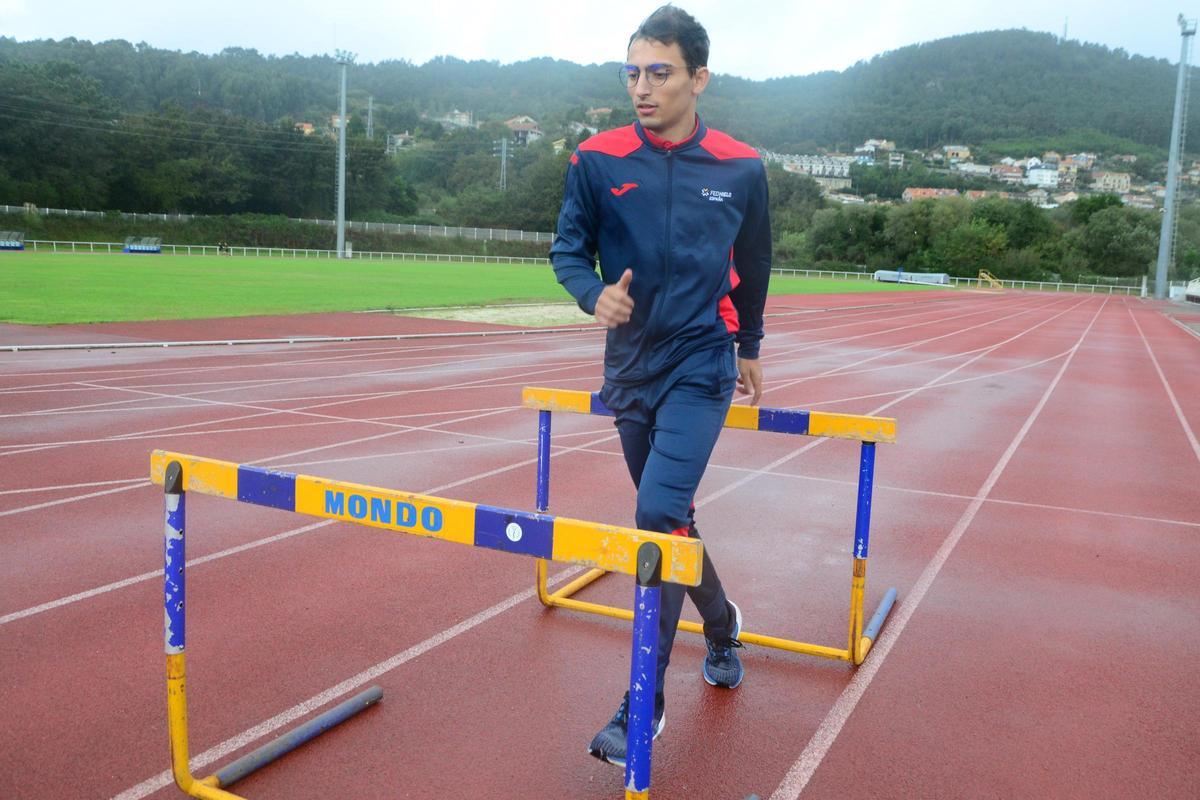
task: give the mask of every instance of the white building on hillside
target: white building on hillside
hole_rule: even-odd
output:
[[[1049,164],[1040,163],[1027,169],[1025,184],[1045,189],[1056,189],[1059,184],[1059,174],[1057,165]]]

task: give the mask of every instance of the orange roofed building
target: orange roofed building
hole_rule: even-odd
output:
[[[916,200],[927,199],[934,199],[943,197],[958,196],[959,192],[955,189],[910,187],[904,190],[902,196],[903,202],[912,202]]]

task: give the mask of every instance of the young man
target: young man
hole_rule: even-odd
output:
[[[762,392],[762,374],[758,359],[771,258],[766,176],[756,151],[720,132],[706,128],[696,113],[697,100],[708,84],[708,37],[702,25],[681,9],[667,5],[652,13],[631,37],[620,79],[631,99],[637,120],[633,125],[605,132],[586,140],[572,155],[552,258],[557,279],[585,310],[608,328],[601,398],[614,413],[627,465],[637,491],[636,525],[642,529],[695,537],[693,498],[720,432],[736,386],[757,405]],[[706,550],[701,585],[685,589],[704,621],[708,650],[702,673],[709,684],[735,689],[744,674],[737,652],[742,614],[726,595]],[[654,734],[665,724],[663,681],[682,607],[684,586],[663,584]],[[612,719],[594,738],[588,750],[599,759],[623,766],[626,752],[628,695]]]

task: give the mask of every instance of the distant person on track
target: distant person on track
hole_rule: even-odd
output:
[[[764,380],[758,359],[771,260],[767,183],[763,162],[752,148],[704,125],[697,114],[697,99],[709,83],[707,32],[684,10],[668,5],[654,11],[631,36],[619,78],[630,96],[637,119],[632,125],[600,133],[582,143],[571,158],[552,257],[556,277],[583,309],[608,328],[601,399],[613,412],[628,469],[637,490],[636,525],[644,530],[699,537],[694,524],[694,497],[724,422],[735,387],[758,405]],[[705,548],[701,585],[686,589],[703,620],[707,647],[702,676],[709,684],[734,689],[745,674],[738,655],[741,612],[728,598]],[[664,679],[683,603],[684,586],[663,583],[654,733],[657,738],[665,723]],[[600,760],[625,765],[629,698],[627,694],[611,721],[593,738],[588,751]]]

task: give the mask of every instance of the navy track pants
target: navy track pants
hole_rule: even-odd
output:
[[[694,524],[694,497],[730,407],[737,374],[732,343],[726,347],[701,351],[688,357],[670,371],[636,387],[605,385],[600,397],[615,414],[624,456],[637,493],[636,524],[639,529],[699,537]],[[661,692],[686,592],[703,618],[706,634],[719,636],[731,633],[724,589],[705,547],[701,585],[694,587],[663,583],[659,638],[657,691]]]

